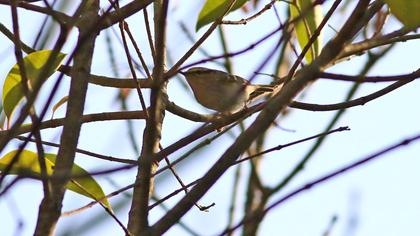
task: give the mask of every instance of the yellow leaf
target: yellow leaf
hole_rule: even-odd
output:
[[[47,77],[51,76],[57,69],[60,65],[65,56],[63,53],[59,53],[51,65],[45,65],[52,53],[52,50],[40,50],[32,53],[26,56],[23,60],[27,78],[29,83],[33,84],[37,81],[39,76],[43,69],[47,67]],[[6,78],[3,86],[2,101],[4,107],[4,111],[9,120],[14,110],[18,104],[24,97],[21,81],[22,80],[20,70],[17,62],[13,67],[8,74]]]
[[[386,2],[390,8],[392,14],[408,28],[413,29],[420,27],[420,0],[384,0],[384,2]]]
[[[320,4],[315,6],[316,7],[312,7],[312,0],[295,0],[289,5],[290,7],[291,17],[294,18],[300,17],[301,14],[304,14],[304,17],[296,23],[295,28],[296,36],[298,40],[299,44],[302,49],[308,44],[309,40],[321,22],[323,17]],[[305,55],[305,58],[308,63],[311,63],[313,59],[317,57],[321,50],[322,42],[322,38],[320,34],[308,51]]]
[[[67,103],[68,99],[68,96],[66,96],[62,98],[53,106],[52,110],[52,114],[51,119],[53,119],[55,111],[61,106],[66,103]]]
[[[198,19],[196,25],[196,31],[197,31],[202,27],[214,21],[223,15],[227,8],[230,4],[232,0],[207,0],[201,10],[199,14]],[[250,0],[236,0],[236,1],[232,7],[229,11],[230,12],[231,12],[239,8],[245,4],[245,3]]]
[[[78,193],[87,197],[101,202],[110,209],[112,209],[101,187],[91,175],[85,170],[79,166],[73,163],[72,171],[72,175],[78,175],[83,177],[73,178],[70,180],[66,186],[66,188],[74,192]],[[13,164],[12,168],[9,173],[18,175],[20,174],[29,173],[40,176],[41,172],[37,153],[31,152],[33,151],[23,150],[20,154],[17,161]],[[17,153],[17,150],[9,152],[0,159],[0,171],[2,171],[10,164]],[[45,161],[47,174],[51,175],[55,166],[56,156],[55,154],[45,154]]]

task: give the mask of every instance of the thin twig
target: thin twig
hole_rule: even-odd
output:
[[[342,0],[336,0],[326,14],[321,22],[317,28],[310,37],[307,43],[294,63],[289,71],[286,81],[286,84],[293,77],[297,69],[304,57],[307,52],[311,49],[313,45],[320,35],[321,31],[338,7]],[[311,8],[315,7],[316,2],[312,4]],[[317,55],[313,54],[314,59]]]
[[[235,217],[235,213],[237,201],[237,197],[239,188],[239,182],[241,175],[241,165],[236,166],[236,170],[234,176],[234,182],[232,188],[233,190],[231,195],[229,211],[228,212],[228,219],[227,228],[230,228],[233,224]],[[231,236],[232,234],[228,235]]]
[[[136,84],[137,86],[135,87],[141,106],[142,110],[146,112],[146,117],[147,115],[147,109],[143,95],[141,91],[141,88],[139,83],[137,83],[137,76],[130,55],[127,42],[124,31],[125,27],[126,28],[125,24],[126,25],[125,21],[123,21],[119,23],[119,25],[120,31],[126,56],[127,60],[133,80]],[[150,79],[150,74],[144,62],[144,68]],[[142,63],[142,65],[144,61],[140,53],[140,58]]]
[[[255,19],[259,16],[263,14],[265,12],[269,10],[270,10],[277,0],[273,0],[267,4],[259,11],[253,15],[244,19],[233,21],[235,20],[225,20],[220,23],[223,24],[227,24],[236,25],[241,24],[245,25],[249,22]]]
[[[88,114],[81,117],[81,123],[86,123],[98,121],[124,120],[129,119],[146,119],[145,112],[141,111],[127,111],[123,112],[108,112]],[[65,118],[59,118],[55,119],[49,120],[39,123],[37,129],[42,129],[53,128],[61,126],[64,124]],[[16,135],[25,133],[29,132],[34,129],[34,125],[28,125],[22,126],[15,132]],[[4,137],[8,134],[8,130],[0,131],[0,137]]]
[[[76,152],[92,157],[94,157],[100,159],[109,161],[122,163],[136,165],[138,164],[138,161],[130,159],[113,157],[111,156],[107,156],[96,153],[82,149],[78,148],[77,147]],[[59,148],[61,146],[60,144],[44,141],[42,141],[42,144],[45,145]],[[23,141],[27,140],[29,139],[23,136],[17,136],[16,139]],[[30,142],[34,142],[35,140],[31,138],[29,140]]]
[[[211,34],[217,27],[222,21],[223,17],[228,13],[233,6],[235,4],[236,0],[230,0],[228,3],[224,13],[210,25],[209,29],[205,32],[189,50],[175,63],[169,71],[165,73],[165,78],[167,79],[171,77],[176,74],[178,70],[181,66],[197,49]]]
[[[153,43],[153,39],[151,31],[150,26],[147,9],[146,6],[143,10],[144,21],[146,29],[147,36],[150,49],[154,64],[155,62],[156,64],[156,54],[155,49]]]
[[[180,188],[176,190],[164,197],[149,206],[149,210],[150,210],[159,205],[165,201],[171,198],[179,193],[183,191],[185,191],[190,187],[194,185],[201,180],[199,179],[196,180],[188,184],[183,186]]]
[[[345,109],[352,107],[357,106],[363,105],[371,101],[391,92],[398,88],[399,88],[413,81],[412,79],[409,80],[399,81],[392,84],[376,92],[370,94],[366,96],[360,97],[356,99],[346,101],[341,103],[329,104],[314,104],[299,102],[292,102],[289,107],[303,110],[314,111],[331,111]]]
[[[122,228],[126,235],[127,236],[132,236],[132,235],[124,225],[112,211],[109,207],[105,206],[105,205],[101,200],[97,200],[97,203],[104,209],[107,214],[111,216],[111,218],[115,220],[120,227]],[[96,197],[80,184],[77,181],[71,180],[71,184],[72,183],[82,190],[93,199],[96,199]]]
[[[217,161],[206,173],[198,184],[191,189],[189,193],[184,197],[166,214],[155,223],[152,227],[152,232],[156,234],[163,234],[177,221],[187,213],[191,208],[193,203],[202,197],[219,179],[231,165],[254,141],[257,136],[269,128],[279,112],[281,112],[291,99],[297,95],[308,83],[314,79],[316,72],[320,70],[339,53],[345,43],[349,38],[353,37],[358,28],[358,23],[368,7],[369,0],[360,0],[337,36],[325,46],[320,55],[315,62],[303,68],[296,78],[286,85],[283,93],[276,94],[266,105],[256,118],[254,122],[248,127],[222,155]]]
[[[420,138],[420,134],[412,137],[405,139],[395,144],[385,148],[373,154],[363,158],[360,160],[345,166],[341,168],[314,180],[309,182],[294,190],[279,199],[266,208],[263,213],[266,214],[270,211],[275,208],[294,197],[300,193],[310,189],[322,183],[339,176],[349,171],[360,167],[369,162],[386,156],[385,154],[408,145],[419,140]],[[233,227],[225,230],[218,235],[225,235],[237,229],[244,224],[253,220],[257,217],[260,217],[260,215],[253,215],[245,219],[244,219]]]
[[[284,148],[298,144],[304,142],[317,138],[331,134],[337,132],[345,131],[349,131],[350,130],[347,126],[345,127],[341,127],[325,132],[315,135],[302,139],[285,144],[282,144],[277,146],[249,156],[247,157],[242,158],[234,162],[232,165],[235,165],[245,161],[247,161],[259,156],[275,151],[278,151]]]
[[[22,54],[21,44],[18,19],[17,6],[17,1],[13,0],[11,3],[11,12],[12,16],[13,28],[15,39],[15,55],[19,69],[21,77],[21,82],[23,93],[26,99],[29,100],[29,95],[31,91],[29,85],[28,74],[27,76],[25,65]],[[42,139],[39,130],[35,130],[34,135],[36,138],[36,145],[38,157],[39,167],[40,165],[40,171],[43,175],[47,175],[46,165],[44,157],[44,151],[43,147],[41,143]],[[17,152],[13,157],[6,167],[2,174],[7,175],[9,171],[11,171],[14,165],[18,162],[20,157],[19,152]],[[50,196],[49,184],[47,180],[42,180],[44,196]],[[30,117],[33,123],[38,123],[39,119],[36,115],[34,108],[32,107],[29,112]],[[8,124],[10,124],[11,117],[8,117]],[[40,77],[35,79],[41,79]]]
[[[272,188],[272,193],[279,191],[285,187],[304,167],[308,161],[312,158],[315,153],[324,141],[326,136],[323,136],[318,138],[314,144],[305,155],[302,159],[290,172],[282,181]],[[374,56],[372,55],[369,59],[365,66],[362,70],[360,74],[365,76],[371,68],[375,65],[377,61],[385,55],[389,51],[390,47],[379,54]],[[344,113],[345,109],[344,108],[337,111],[333,118],[327,125],[326,131],[330,130],[335,126],[339,119]],[[348,101],[353,97],[360,85],[360,83],[356,83],[349,91],[345,100]]]
[[[72,17],[69,16],[64,13],[56,11],[52,11],[51,8],[38,6],[33,4],[27,3],[23,1],[17,1],[17,6],[24,9],[32,11],[37,12],[54,17],[55,19],[59,21],[60,24],[68,24],[66,23],[73,21]],[[3,5],[9,5],[11,4],[10,0],[0,0],[0,4]]]

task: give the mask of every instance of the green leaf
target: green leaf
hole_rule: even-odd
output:
[[[231,0],[207,0],[201,10],[199,14],[196,26],[196,31],[197,31],[204,26],[214,21],[222,16],[225,12],[229,6],[231,2]],[[243,6],[248,0],[236,0],[236,1],[228,13],[229,13]]]
[[[60,65],[66,54],[59,53],[51,65],[46,65],[47,60],[52,53],[52,50],[44,50],[40,51],[34,52],[28,55],[23,59],[26,72],[27,79],[30,84],[34,84],[38,79],[40,73],[47,67],[47,77],[51,76],[57,69]],[[4,107],[4,111],[9,120],[10,120],[12,113],[18,104],[24,97],[21,80],[22,82],[20,71],[17,62],[12,68],[8,74],[6,78],[3,86],[2,101]]]
[[[420,27],[420,0],[384,0],[385,4],[386,2],[390,8],[392,14],[402,23],[408,28],[413,29]]]
[[[315,6],[316,7],[311,7],[313,2],[310,0],[294,0],[290,5],[289,3],[291,15],[292,19],[293,18],[299,17],[301,13],[305,13],[309,7],[310,9],[303,18],[296,23],[295,28],[296,36],[298,40],[299,44],[302,49],[308,44],[309,40],[321,22],[323,17],[320,4]],[[322,37],[320,34],[308,51],[305,55],[305,58],[308,63],[311,63],[319,54],[321,50],[322,44]]]
[[[108,201],[101,187],[89,173],[78,165],[74,164],[72,168],[72,175],[79,175],[84,177],[72,178],[66,186],[66,188],[72,191],[80,194],[97,201],[100,201],[111,210],[111,206]],[[30,173],[36,175],[40,175],[41,172],[38,159],[37,153],[31,152],[33,151],[23,150],[20,155],[17,162],[13,166],[9,174],[14,174],[18,175],[24,173]],[[55,166],[56,156],[55,154],[45,154],[45,158],[47,174],[51,175]],[[0,159],[0,171],[3,171],[8,165],[16,154],[17,150],[9,152]]]

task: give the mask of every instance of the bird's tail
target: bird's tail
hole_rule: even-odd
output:
[[[272,92],[274,91],[275,87],[277,87],[277,85],[253,85],[256,86],[256,89],[250,94],[249,101],[252,101],[258,98],[263,95],[267,95]]]

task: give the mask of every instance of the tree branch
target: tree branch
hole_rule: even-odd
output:
[[[69,16],[61,12],[52,10],[52,9],[47,7],[43,7],[35,5],[21,1],[18,1],[17,6],[24,9],[29,10],[47,15],[51,16],[59,21],[59,23],[66,24],[72,21],[72,17]],[[10,5],[10,0],[0,0],[0,4],[3,5]]]
[[[279,199],[266,208],[263,213],[265,215],[271,210],[295,196],[303,192],[312,188],[317,185],[343,174],[349,171],[364,165],[365,164],[372,161],[385,156],[388,153],[402,147],[410,144],[419,140],[420,138],[420,134],[412,137],[405,139],[397,143],[364,158],[360,160],[350,164],[339,169],[307,183]],[[242,225],[254,220],[261,215],[253,215],[243,220],[233,227],[224,231],[220,235],[224,235],[237,229]]]
[[[93,25],[98,18],[99,4],[99,0],[93,0],[86,3],[88,4],[82,13],[80,19],[78,45],[78,49],[74,55],[74,66],[72,72],[72,79],[70,87],[69,97],[65,121],[61,138],[61,146],[58,152],[53,174],[53,178],[51,182],[51,197],[45,196],[41,203],[36,227],[34,235],[39,236],[51,235],[60,216],[61,212],[62,202],[65,191],[65,186],[69,180],[73,164],[81,127],[81,118],[83,113],[91,65],[95,42],[97,35],[91,32]],[[62,178],[54,178],[59,172]]]
[[[124,111],[122,112],[110,112],[96,113],[84,115],[80,118],[80,123],[86,123],[100,121],[125,120],[130,119],[146,119],[146,115],[144,111]],[[53,119],[42,122],[39,124],[38,129],[42,129],[55,128],[61,126],[65,123],[66,118],[56,118],[58,119]],[[16,132],[17,135],[27,133],[33,129],[33,125],[26,125],[20,127]],[[7,134],[8,130],[0,131],[0,138]]]
[[[369,4],[369,0],[360,0],[355,9],[337,36],[325,46],[320,55],[313,63],[302,69],[295,79],[286,84],[280,92],[270,99],[265,107],[247,130],[241,134],[204,176],[199,183],[164,216],[155,223],[152,227],[154,233],[159,234],[163,234],[189,210],[195,202],[199,200],[222,175],[250,145],[259,134],[264,131],[270,126],[277,116],[287,105],[310,81],[315,79],[317,74],[332,60],[339,54],[345,43],[355,35],[361,27],[358,23],[363,16]]]
[[[106,15],[105,19],[102,21],[99,27],[99,30],[102,30],[111,26],[118,23],[119,22],[124,20],[130,16],[142,10],[147,7],[147,6],[153,2],[153,0],[135,0],[137,1],[133,1],[126,5]]]

